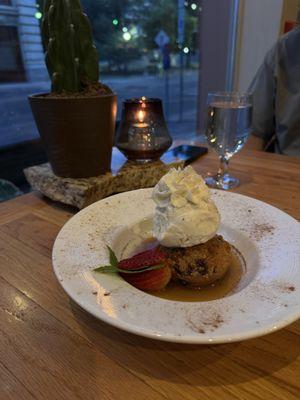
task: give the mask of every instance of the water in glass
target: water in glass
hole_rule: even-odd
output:
[[[208,105],[208,115],[206,136],[209,144],[215,150],[219,156],[224,157],[228,159],[242,148],[248,137],[251,129],[252,109],[251,104],[241,105],[235,102],[214,102]]]

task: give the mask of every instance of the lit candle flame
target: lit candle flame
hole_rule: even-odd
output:
[[[138,116],[137,114],[139,122],[142,122],[140,123],[144,122],[145,112],[143,110],[139,110],[138,112]]]

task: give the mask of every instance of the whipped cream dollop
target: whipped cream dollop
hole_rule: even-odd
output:
[[[210,192],[203,179],[190,165],[182,170],[172,169],[164,176],[160,180],[154,188],[152,197],[156,204],[153,228],[154,237],[163,245],[167,247],[188,247],[204,243],[213,237],[216,233],[219,227],[220,221],[220,216],[216,207],[210,196]]]

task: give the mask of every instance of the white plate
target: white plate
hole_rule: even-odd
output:
[[[95,266],[107,264],[108,260],[106,244],[110,245],[121,258],[131,254],[142,241],[150,235],[150,223],[154,210],[154,204],[151,198],[152,189],[143,189],[116,195],[93,204],[75,215],[61,230],[56,240],[53,251],[53,260],[54,270],[62,286],[70,297],[85,310],[100,319],[114,326],[139,335],[167,341],[190,343],[218,343],[236,341],[259,336],[275,331],[298,319],[300,315],[300,300],[299,225],[297,221],[282,211],[260,201],[230,192],[212,191],[213,197],[221,214],[222,220],[220,233],[242,253],[246,261],[246,272],[234,293],[224,298],[207,302],[178,302],[158,298],[134,288],[117,275],[98,274],[91,271]]]

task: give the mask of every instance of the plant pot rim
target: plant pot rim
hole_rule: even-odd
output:
[[[50,92],[42,92],[40,93],[36,93],[28,95],[29,100],[30,99],[41,99],[49,101],[61,101],[72,100],[72,101],[89,99],[97,99],[109,97],[113,97],[117,96],[115,92],[110,93],[106,94],[101,94],[98,96],[77,96],[71,97],[73,96],[63,97],[49,97]]]

